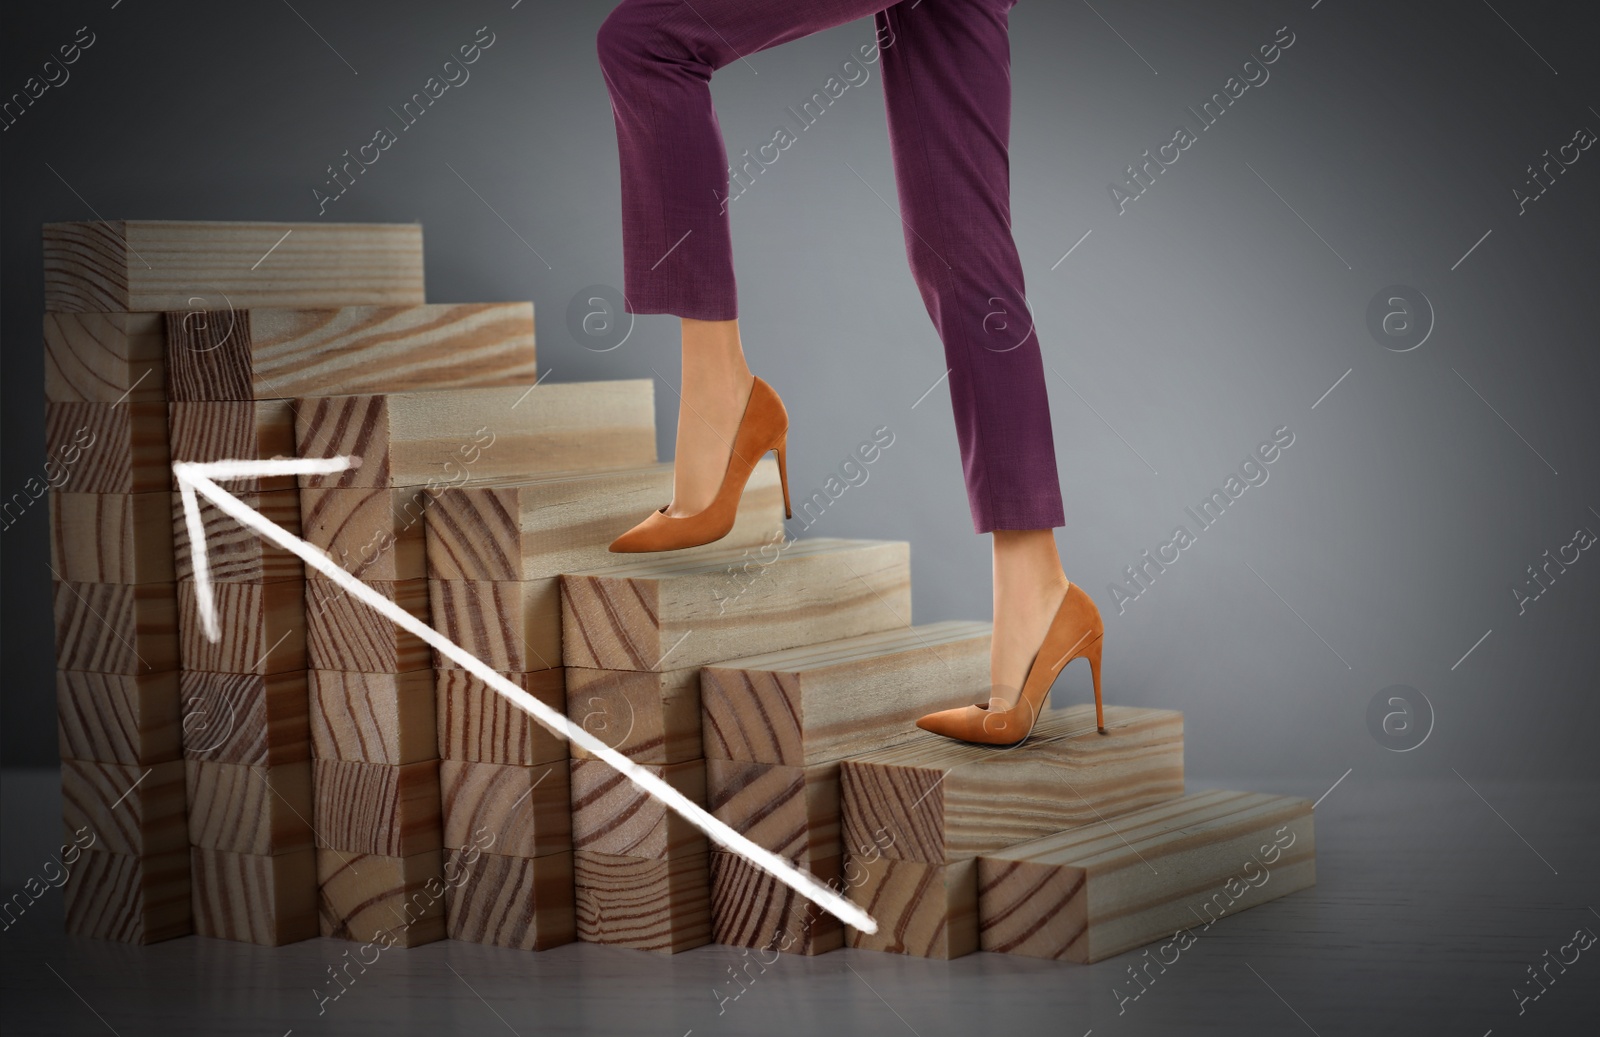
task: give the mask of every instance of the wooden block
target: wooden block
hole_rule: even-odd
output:
[[[60,482],[51,481],[54,489],[65,492],[133,494],[163,490],[171,486],[166,408],[161,402],[46,402],[45,452],[65,473]]]
[[[312,743],[316,757],[400,765],[438,757],[438,741],[435,714],[433,670],[418,670],[397,674],[374,674],[339,671],[313,670],[309,672],[312,710]]]
[[[318,891],[315,850],[309,849],[275,856],[244,854],[194,847],[191,852],[193,928],[196,935],[274,947],[318,936]]]
[[[487,763],[526,765],[545,763],[568,758],[569,744],[468,671],[441,669],[437,670],[436,697],[439,754],[442,758]],[[565,669],[557,668],[501,675],[560,714],[566,712]]]
[[[228,314],[167,314],[167,357],[172,400],[239,400],[531,384],[537,379],[533,305],[529,302],[364,306],[312,309],[252,308]]]
[[[213,581],[236,583],[270,583],[305,579],[306,568],[298,556],[273,544],[219,509],[205,497],[196,495],[204,531],[208,570]],[[233,494],[248,507],[295,535],[301,535],[299,491],[294,489],[263,492],[242,491]],[[174,555],[173,562],[178,580],[193,580],[192,552],[181,493],[173,492],[168,495],[168,540]]]
[[[875,832],[886,831],[894,841],[884,852],[890,857],[933,864],[960,859],[1179,796],[1183,791],[1182,713],[1117,706],[1105,707],[1107,735],[1098,735],[1092,703],[1042,714],[1029,738],[1018,746],[1001,748],[960,742],[923,732],[899,746],[845,760],[840,767],[845,838],[851,846],[872,844]]]
[[[51,565],[60,579],[79,582],[121,584],[170,583],[174,580],[174,547],[168,495],[163,492],[129,494],[57,492],[50,494]]]
[[[712,923],[712,942],[725,945],[807,955],[823,954],[843,946],[844,928],[840,921],[744,858],[722,851],[712,851],[709,856]],[[841,889],[841,857],[809,862],[803,869],[836,889]]]
[[[173,402],[167,406],[172,461],[205,462],[239,459],[267,459],[296,456],[294,433],[294,403],[286,399],[254,401],[207,401]],[[251,477],[227,480],[223,487],[232,494],[289,490],[297,487],[295,476]],[[171,488],[177,489],[176,479],[172,477]]]
[[[573,853],[569,850],[532,858],[483,853],[473,860],[460,850],[451,851],[446,865],[447,932],[451,939],[523,950],[544,950],[576,940],[573,876]],[[451,863],[456,863],[460,878],[450,882]]]
[[[570,718],[590,734],[637,762],[657,764],[680,763],[702,758],[700,688],[700,667],[687,667],[659,672],[573,668],[566,669]],[[591,754],[577,745],[570,746],[573,758],[590,758]]]
[[[301,486],[425,486],[431,489],[527,478],[533,473],[637,466],[656,462],[652,381],[638,380],[544,384],[534,389],[511,387],[308,398],[297,401],[296,437],[301,457],[359,456],[361,466],[333,475],[301,475]]]
[[[166,396],[164,369],[165,331],[163,316],[158,313],[101,312],[46,312],[43,319],[46,400],[60,402],[134,403],[165,402]]]
[[[702,671],[702,704],[707,757],[804,766],[861,754],[902,742],[915,731],[915,720],[930,712],[965,705],[987,697],[992,624],[972,621],[946,621],[913,628],[904,627],[710,665]]]
[[[704,834],[675,811],[628,780],[601,760],[571,760],[571,825],[573,844],[577,849],[603,854],[657,858],[704,854],[710,846]],[[705,760],[666,765],[645,765],[649,770],[698,805],[705,805]]]
[[[724,760],[705,761],[707,805],[713,815],[760,846],[797,863],[839,859],[845,848],[841,841],[841,806],[839,790],[839,762],[816,764],[808,768]]]
[[[616,669],[655,670],[713,663],[791,647],[906,626],[910,619],[909,545],[903,542],[819,538],[792,542],[775,561],[763,565],[759,554],[740,547],[681,561],[663,560],[560,576],[564,665]]]
[[[425,760],[403,765],[392,765],[340,760],[318,759],[313,762],[316,807],[315,822],[318,848],[395,857],[409,857],[428,850],[438,851],[442,844],[439,769],[438,760]]]
[[[268,767],[310,759],[309,692],[305,671],[299,670],[267,675],[220,673],[185,670],[178,681],[183,714],[183,752],[186,758],[250,766]]]
[[[140,857],[94,849],[83,851],[72,869],[72,876],[63,888],[66,932],[72,935],[144,945],[191,934],[191,918],[189,849],[182,848]]]
[[[179,678],[175,671],[138,676],[58,670],[56,674],[59,755],[63,758],[133,765],[148,765],[178,759],[181,753]]]
[[[431,613],[435,629],[494,669],[513,673],[559,667],[562,658],[560,590],[557,577],[536,580],[507,582],[439,580],[428,580]],[[434,652],[434,665],[441,669],[457,667],[456,661]]]
[[[527,767],[447,760],[439,763],[439,792],[443,809],[444,845],[455,850],[477,843],[500,854],[524,857],[538,857],[571,849],[573,832],[568,764],[565,760]]]
[[[308,655],[310,668],[370,673],[399,673],[431,668],[433,652],[430,646],[333,582],[320,579],[308,579],[305,584]],[[398,581],[365,581],[370,587],[424,623],[429,623],[428,580],[422,578]]]
[[[675,954],[710,942],[708,854],[680,855],[658,860],[576,850],[573,855],[578,940]]]
[[[317,849],[320,935],[333,938],[375,944],[377,949],[394,946],[413,947],[445,938],[445,898],[441,851],[436,848],[405,857],[384,856]]]
[[[53,587],[56,663],[58,669],[130,675],[138,675],[175,670],[179,664],[177,602],[172,583],[128,585],[54,580]]]
[[[189,759],[185,763],[188,798],[188,842],[193,846],[242,854],[278,855],[300,852],[313,846],[311,764],[302,760],[270,767],[244,765]]]
[[[175,760],[146,766],[63,759],[61,763],[64,834],[68,843],[75,841],[73,833],[85,829],[96,837],[92,847],[98,852],[136,856],[157,855],[186,848],[184,764]]]
[[[417,304],[424,301],[421,224],[210,221],[100,220],[43,224],[45,307],[47,311],[191,311],[203,301],[220,300],[212,305],[298,307]]]
[[[412,488],[308,488],[300,491],[300,525],[308,542],[323,549],[348,572],[364,580],[375,581],[422,578],[427,575],[424,512],[433,504],[434,496],[425,490]]]
[[[612,471],[583,471],[553,474],[515,483],[442,490],[428,516],[429,576],[438,579],[508,581],[527,580],[616,565],[620,558],[607,549],[614,539],[671,498],[673,465],[669,463]],[[733,529],[714,545],[630,556],[629,561],[692,557],[732,547],[758,546],[784,537],[782,496],[775,459],[769,457],[759,460],[744,489]]]
[[[221,673],[273,674],[307,669],[305,591],[298,581],[268,583],[219,583],[211,585],[220,625],[220,641],[212,642],[206,638],[192,581],[181,581],[177,584],[179,636],[183,668]]]
[[[1302,798],[1213,790],[1129,812],[978,857],[980,944],[987,950],[1090,964],[1176,934],[1200,921],[1207,929],[1216,919],[1308,887],[1315,883],[1315,842],[1311,802]]]
[[[867,876],[851,898],[880,925],[873,935],[847,926],[846,941],[850,947],[948,960],[979,950],[975,858],[944,864],[932,864],[880,856],[870,861],[852,856],[848,859],[864,868]]]

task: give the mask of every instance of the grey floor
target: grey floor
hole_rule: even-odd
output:
[[[40,901],[0,938],[0,1025],[7,1035],[140,1034],[512,1034],[699,1035],[878,1034],[1132,1035],[1137,1034],[1593,1034],[1600,1031],[1600,946],[1581,953],[1571,942],[1580,927],[1600,935],[1599,783],[1472,782],[1457,777],[1383,778],[1353,770],[1317,807],[1318,883],[1314,888],[1217,922],[1133,1000],[1128,966],[1146,960],[1137,952],[1087,967],[981,953],[947,963],[848,949],[812,959],[783,955],[729,1001],[742,952],[712,945],[672,957],[577,944],[535,955],[452,942],[385,952],[342,996],[319,1007],[314,989],[331,989],[326,972],[352,944],[320,939],[273,950],[193,937],[135,948],[63,936],[59,893]],[[14,893],[53,849],[59,808],[53,771],[8,771],[4,776],[4,890]],[[1193,779],[1188,788],[1231,787],[1322,797],[1329,782]],[[1527,976],[1548,952],[1571,961],[1537,999],[1516,1000],[1539,989]]]

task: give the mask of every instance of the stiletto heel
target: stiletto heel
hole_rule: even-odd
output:
[[[790,506],[790,499],[786,473],[786,432],[784,436],[775,447],[785,508],[786,519],[793,519],[792,510]]]
[[[1101,669],[1103,636],[1095,639],[1084,651],[1083,655],[1088,661],[1091,669],[1095,701],[1098,732],[1102,735],[1106,735],[1101,692]]]

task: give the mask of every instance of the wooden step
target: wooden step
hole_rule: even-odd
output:
[[[98,220],[46,223],[43,230],[46,311],[192,311],[198,297],[237,307],[312,307],[416,304],[425,302],[421,224],[221,221]]]
[[[978,949],[977,861],[973,857],[940,864],[895,859],[885,854],[872,859],[851,857],[848,861],[864,870],[866,877],[850,897],[878,922],[879,930],[870,935],[848,926],[845,940],[849,947],[946,960],[972,953]]]
[[[95,837],[91,847],[97,852],[147,858],[180,850],[186,852],[184,762],[175,760],[146,766],[65,759],[61,760],[64,843],[76,843],[75,832],[86,831]]]
[[[803,767],[876,750],[901,742],[917,732],[915,720],[929,712],[969,704],[987,697],[992,624],[972,621],[947,621],[915,627],[903,627],[708,665],[700,674],[706,757]]]
[[[843,946],[844,928],[839,920],[753,864],[734,854],[716,850],[710,853],[710,886],[713,942],[730,946],[805,955],[825,953]],[[834,889],[844,890],[840,856],[804,863],[803,869]]]
[[[442,804],[444,846],[455,850],[475,845],[503,855],[533,858],[572,849],[573,835],[567,760],[525,767],[444,759],[439,764],[439,791]]]
[[[436,630],[495,670],[521,673],[561,666],[561,622],[559,578],[554,577],[527,581],[483,581],[427,580],[429,607]],[[433,652],[433,663],[438,670],[458,668],[455,660]]]
[[[570,762],[572,838],[575,848],[601,854],[647,858],[676,858],[705,853],[709,847],[705,835],[675,811],[628,780],[608,764],[596,759],[575,759]],[[646,769],[698,805],[705,805],[705,760],[695,760],[671,765],[646,765]]]
[[[270,675],[222,673],[187,670],[180,673],[178,683],[183,714],[184,754],[188,759],[266,767],[310,759],[310,730],[308,712],[308,687],[305,671],[298,670]]]
[[[846,846],[873,845],[876,832],[887,832],[894,842],[883,853],[894,859],[943,864],[1179,796],[1183,790],[1183,728],[1182,713],[1111,705],[1105,708],[1107,735],[1098,735],[1091,702],[1042,714],[1028,740],[1013,748],[969,744],[922,732],[901,745],[845,760],[840,774]]]
[[[837,761],[802,767],[714,759],[706,761],[707,804],[713,815],[763,848],[770,850],[795,863],[816,863],[840,857],[844,849],[841,839],[840,765]]]
[[[445,892],[442,879],[442,852],[435,848],[404,857],[349,852],[326,848],[316,850],[319,928],[322,936],[374,945],[374,949],[417,946],[445,938]]]
[[[301,487],[428,487],[432,489],[528,478],[530,474],[595,467],[627,467],[656,462],[652,381],[638,380],[545,384],[535,388],[511,387],[297,399],[296,439],[301,457],[362,457],[361,466],[333,475],[301,475]]]
[[[471,304],[368,305],[307,309],[255,307],[231,311],[166,313],[166,363],[172,400],[241,400],[527,384],[536,380],[533,304],[527,301]]]
[[[708,854],[678,855],[662,860],[576,850],[573,855],[578,939],[585,941],[672,954],[706,944],[710,939]]]
[[[190,849],[183,847],[156,854],[136,856],[93,849],[83,850],[71,866],[71,878],[63,887],[65,931],[72,935],[137,944],[147,944],[191,934]]]
[[[286,399],[256,401],[226,401],[174,402],[168,405],[168,431],[172,461],[208,463],[225,460],[261,460],[296,456],[294,433],[294,402]],[[229,479],[221,485],[232,494],[283,491],[297,489],[296,478],[290,474]],[[177,490],[176,476],[167,473],[171,489]]]
[[[211,580],[221,583],[269,583],[304,580],[307,569],[298,556],[266,540],[262,535],[221,511],[209,499],[197,495],[198,508],[205,534],[206,560]],[[295,488],[264,492],[236,491],[225,485],[244,505],[298,537],[301,533],[299,491]],[[177,580],[191,581],[194,573],[186,516],[181,494],[174,491],[167,496],[167,542]]]
[[[46,401],[56,402],[135,403],[166,402],[165,356],[165,316],[157,312],[46,312],[43,321]]]
[[[443,844],[440,798],[439,761],[429,759],[401,766],[332,759],[315,759],[313,763],[316,843],[319,849],[332,849],[344,852],[408,858],[425,851],[438,851]]]
[[[346,671],[309,670],[310,724],[312,751],[317,758],[353,760],[379,764],[400,765],[438,758],[433,670],[423,669],[400,673],[362,673]]]
[[[309,488],[300,490],[298,524],[308,542],[322,549],[348,572],[364,580],[386,581],[425,578],[427,573],[424,513],[433,503],[434,495],[420,488]]]
[[[524,581],[616,565],[664,559],[685,559],[734,547],[757,546],[783,538],[782,496],[775,459],[759,460],[744,489],[733,529],[716,543],[679,551],[622,556],[608,552],[609,543],[671,499],[673,466],[669,462],[624,470],[557,473],[522,482],[443,490],[427,513],[428,575],[434,579],[508,581]]]
[[[561,576],[563,658],[567,666],[654,671],[719,662],[790,647],[905,626],[910,622],[909,545],[904,542],[819,538],[794,541],[773,561],[764,563],[758,552],[734,547],[690,560],[660,560]]]
[[[191,759],[185,761],[189,845],[241,854],[276,855],[305,851],[313,845],[312,780],[311,764],[305,760],[271,766],[250,766]]]
[[[140,676],[59,670],[56,674],[59,755],[63,758],[144,766],[178,759],[181,754],[181,715],[178,672],[171,671]]]
[[[159,401],[131,402],[47,402],[45,406],[45,454],[61,474],[50,478],[52,487],[63,492],[131,494],[173,489],[168,442],[167,405]]]
[[[468,671],[440,669],[436,673],[436,700],[439,755],[445,759],[526,766],[567,759],[569,744]],[[561,667],[546,670],[500,674],[559,713],[566,711],[565,672]]]
[[[450,939],[522,950],[545,950],[576,940],[573,876],[573,854],[571,850],[530,858],[483,852],[473,858],[471,851],[452,850],[445,860],[447,928]]]
[[[431,668],[433,651],[430,646],[330,580],[308,579],[305,583],[306,640],[308,666],[313,669],[350,671],[364,673],[400,673]],[[429,623],[428,585],[424,578],[394,581],[363,580],[369,587],[421,621]]]
[[[307,669],[305,591],[299,581],[212,584],[212,591],[220,626],[221,639],[212,643],[205,634],[193,582],[183,580],[177,584],[178,628],[183,669],[224,673],[258,673],[273,674]]]
[[[318,905],[315,851],[311,848],[279,855],[239,854],[193,846],[190,865],[192,892],[193,928],[195,935],[275,947],[318,936]]]
[[[568,718],[613,749],[638,762],[652,764],[675,764],[702,759],[700,688],[702,669],[693,666],[663,671],[606,670],[574,667],[566,669]],[[574,759],[592,759],[590,752],[575,744],[569,747]]]
[[[164,491],[141,493],[95,493],[53,492],[49,494],[51,566],[60,579],[79,582],[121,584],[170,583],[175,579],[173,534],[170,499]]]
[[[1095,962],[1201,925],[1207,929],[1216,919],[1308,887],[1315,883],[1315,840],[1311,802],[1300,798],[1242,792],[1206,791],[1107,818],[978,857],[978,909],[981,949],[1084,963]]]
[[[176,670],[179,658],[178,600],[172,583],[130,585],[53,580],[53,592],[56,662],[58,669],[129,675],[141,675]]]

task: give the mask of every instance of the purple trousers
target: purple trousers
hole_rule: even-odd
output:
[[[626,309],[634,313],[668,313],[701,320],[729,320],[738,316],[729,224],[730,199],[742,188],[729,165],[708,85],[714,71],[747,55],[873,14],[877,41],[858,50],[840,74],[856,80],[874,60],[880,64],[909,267],[945,349],[951,399],[975,532],[1064,526],[1043,364],[1010,227],[1008,150],[1010,111],[1008,12],[1017,0],[654,0],[623,0],[604,21],[596,38],[599,60],[612,100],[620,156]],[[807,115],[825,110],[831,99],[826,88],[799,108]],[[869,189],[842,176],[840,190]]]

